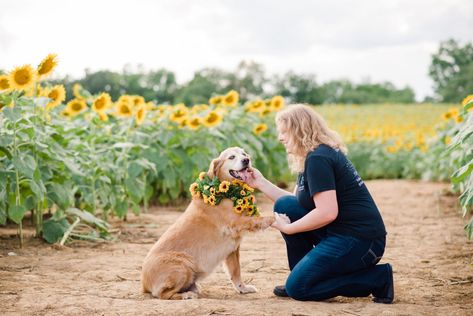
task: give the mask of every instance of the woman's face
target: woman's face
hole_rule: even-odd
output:
[[[293,154],[294,152],[294,145],[290,138],[287,128],[286,128],[283,126],[277,126],[278,136],[278,141],[282,144],[283,144],[288,154]]]

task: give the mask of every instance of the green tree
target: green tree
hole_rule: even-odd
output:
[[[191,105],[204,103],[208,103],[209,98],[215,93],[225,93],[224,88],[229,86],[231,74],[216,68],[206,68],[196,72],[191,80],[185,84],[181,86],[176,95],[176,103],[182,102],[187,105]]]
[[[274,86],[275,94],[287,98],[290,103],[297,103],[320,104],[324,102],[322,91],[317,84],[315,75],[311,74],[297,74],[291,71],[290,71],[282,76],[277,76],[274,82]]]
[[[88,91],[93,94],[98,94],[102,92],[106,92],[110,94],[113,100],[115,100],[121,95],[125,93],[127,89],[127,82],[124,81],[122,75],[116,72],[108,71],[108,70],[92,72],[86,68],[86,73],[85,77],[77,81],[76,82],[82,85]],[[67,95],[70,95],[68,96],[72,97],[72,93]]]
[[[463,47],[455,39],[450,39],[440,43],[440,47],[436,53],[432,55],[432,60],[429,69],[429,74],[434,82],[434,87],[438,100],[445,102],[459,102],[468,94],[473,93],[473,45],[467,42]]]

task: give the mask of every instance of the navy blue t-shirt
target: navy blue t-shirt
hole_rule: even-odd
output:
[[[381,237],[386,235],[385,227],[379,211],[365,184],[357,172],[353,165],[341,151],[333,148],[324,144],[321,144],[306,156],[304,171],[299,176],[297,182],[297,190],[296,195],[299,202],[308,212],[315,208],[313,197],[315,193],[331,190],[336,190],[338,206],[338,215],[336,219],[326,226],[327,233],[331,232],[336,233],[349,235],[360,238],[371,239]]]

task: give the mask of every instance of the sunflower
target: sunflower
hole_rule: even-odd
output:
[[[192,196],[194,197],[195,196],[200,192],[197,191],[198,187],[198,184],[194,182],[194,183],[191,184],[189,188],[189,192],[190,191]]]
[[[238,206],[234,207],[234,210],[235,212],[241,214],[244,209],[244,207],[240,205],[236,205]]]
[[[208,199],[209,204],[212,205],[216,205],[216,199],[214,195],[211,195]]]
[[[73,99],[67,103],[66,110],[72,115],[70,116],[75,116],[87,109],[87,105],[85,101],[80,99]]]
[[[183,129],[184,128],[188,126],[188,119],[187,117],[185,118],[178,123],[179,128]]]
[[[131,117],[133,114],[132,107],[131,103],[126,101],[127,99],[120,97],[115,106],[116,115],[122,117]]]
[[[243,199],[237,199],[236,202],[237,205],[243,205]]]
[[[92,106],[93,111],[98,112],[102,112],[109,108],[112,102],[111,103],[111,98],[109,94],[107,93],[103,93],[95,99]]]
[[[57,56],[56,54],[50,54],[45,58],[44,58],[38,66],[37,69],[37,73],[39,78],[44,78],[50,75],[57,64],[57,60],[55,60]]]
[[[243,188],[248,191],[253,192],[254,192],[254,189],[245,183],[243,183]]]
[[[69,112],[67,108],[64,109],[60,112],[61,116],[67,117],[71,117],[72,116],[70,112]]]
[[[274,111],[278,111],[282,108],[284,107],[284,100],[282,96],[275,96],[271,99],[270,104],[270,108]]]
[[[209,109],[209,106],[206,104],[197,104],[192,107],[190,112],[193,114],[199,114],[197,113],[201,112],[205,111]]]
[[[234,106],[238,103],[239,99],[239,93],[234,90],[230,90],[223,98],[223,104],[227,106]]]
[[[264,101],[260,100],[256,100],[256,101],[251,102],[246,105],[245,107],[246,111],[251,112],[259,112],[266,107]]]
[[[203,181],[205,178],[207,174],[206,172],[200,172],[199,177],[198,175],[199,180]]]
[[[469,103],[473,101],[473,95],[468,95],[468,96],[464,98],[462,102],[462,106],[466,106]]]
[[[223,100],[222,96],[214,96],[209,99],[209,104],[217,105],[221,104]]]
[[[212,111],[208,113],[208,115],[204,118],[203,119],[203,125],[205,125],[207,127],[212,127],[218,125],[222,120],[222,116],[215,111]]]
[[[146,104],[146,102],[144,98],[144,97],[136,95],[132,96],[131,97],[134,107],[138,107],[144,104]]]
[[[84,99],[84,96],[81,94],[82,88],[81,84],[77,83],[76,82],[73,86],[73,94],[75,98],[80,99]]]
[[[49,110],[57,106],[62,103],[65,99],[66,97],[66,93],[65,89],[63,85],[57,85],[52,88],[48,89],[41,93],[50,99],[52,100],[46,105],[46,109]]]
[[[269,108],[267,107],[269,106],[265,106],[265,108],[260,111],[260,117],[263,117],[271,113],[271,109]]]
[[[36,79],[36,73],[30,65],[23,65],[25,66],[18,67],[11,71],[9,75],[9,84],[11,88],[18,90],[25,90],[34,86]]]
[[[158,113],[162,114],[166,113],[166,111],[171,107],[168,105],[158,105],[155,109]]]
[[[258,213],[258,208],[254,205],[250,206],[247,206],[246,209],[246,215],[251,216],[252,216]]]
[[[137,111],[135,117],[136,123],[137,125],[141,125],[143,122],[146,116],[146,112],[147,112],[145,107],[143,103]]]
[[[145,106],[146,110],[151,111],[153,111],[158,108],[156,106],[152,101],[150,101],[146,103]]]
[[[201,119],[198,117],[193,117],[195,118],[190,118],[187,123],[187,125],[190,129],[195,130],[201,125]]]
[[[460,115],[456,115],[454,119],[456,123],[460,123],[464,121],[463,117]]]
[[[170,120],[177,123],[180,123],[187,118],[188,112],[188,110],[187,109],[182,107],[182,106],[177,105],[173,110],[173,111],[170,117]]]
[[[447,121],[453,118],[454,118],[455,115],[457,115],[457,113],[451,109],[448,111],[443,113],[442,116],[443,120]]]
[[[222,181],[219,186],[219,191],[225,193],[229,190],[230,186],[230,183],[227,181]]]
[[[267,125],[263,123],[259,123],[261,124],[258,124],[254,127],[253,132],[254,134],[259,135],[268,129]]]
[[[249,194],[247,193],[246,190],[245,191],[244,189],[240,191],[240,195],[243,196],[245,196]]]
[[[0,75],[0,91],[3,90],[8,90],[10,87],[9,80],[7,75]]]

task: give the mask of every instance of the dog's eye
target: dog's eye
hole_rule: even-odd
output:
[[[233,160],[235,157],[235,155],[232,155],[228,158],[231,160]]]

